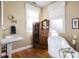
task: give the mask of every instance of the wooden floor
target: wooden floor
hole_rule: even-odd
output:
[[[48,53],[47,49],[40,49],[34,48],[31,48],[24,50],[13,54],[12,57],[15,58],[48,58]]]

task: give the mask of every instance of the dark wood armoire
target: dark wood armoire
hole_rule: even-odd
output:
[[[37,22],[33,23],[33,46],[34,48],[38,48],[39,46],[39,24],[40,23]]]
[[[38,48],[47,48],[48,46],[47,41],[49,34],[48,36],[49,32],[49,21],[46,19],[38,23],[34,23],[33,26],[33,47]]]

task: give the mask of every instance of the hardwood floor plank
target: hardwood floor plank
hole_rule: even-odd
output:
[[[35,48],[30,48],[25,50],[12,54],[13,59],[14,58],[48,58],[49,54],[48,56],[48,53],[47,49],[43,49]]]

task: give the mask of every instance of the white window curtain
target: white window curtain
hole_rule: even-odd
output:
[[[34,27],[32,27],[34,22],[38,22],[39,20],[40,8],[33,6],[32,4],[26,3],[26,32],[32,32],[32,28]]]
[[[65,2],[64,1],[60,2],[62,1],[59,2],[55,2],[48,6],[48,17],[50,21],[50,32],[53,30],[57,31],[59,33],[64,33],[65,31]]]

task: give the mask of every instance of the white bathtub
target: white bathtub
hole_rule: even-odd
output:
[[[74,52],[74,56],[73,54],[74,58],[79,58],[79,52],[75,51],[68,43],[66,40],[67,39],[62,38],[64,37],[58,36],[52,36],[48,38],[48,52],[51,57],[57,58],[61,58],[59,52],[60,49],[63,48],[71,48]],[[70,55],[69,57],[71,57]]]

